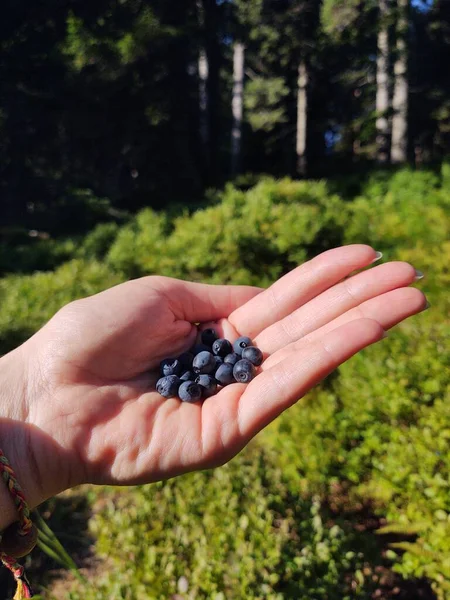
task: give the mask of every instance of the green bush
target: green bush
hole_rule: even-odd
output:
[[[286,179],[279,182],[265,178],[258,185],[247,192],[240,191],[230,185],[226,189],[220,204],[176,218],[170,224],[164,215],[157,214],[148,209],[140,213],[133,223],[121,230],[107,257],[107,262],[111,268],[127,277],[155,273],[216,283],[233,283],[268,285],[275,279],[301,262],[309,255],[339,244],[341,237],[341,202],[337,196],[329,194],[325,182],[293,182]]]
[[[108,252],[120,229],[118,225],[112,221],[108,223],[102,223],[98,225],[89,233],[85,237],[81,245],[76,252],[77,257],[83,258],[89,260],[103,260]]]
[[[119,277],[108,270],[106,266],[94,261],[88,262],[80,260],[72,260],[59,267],[55,272],[43,273],[36,273],[32,275],[22,276],[11,275],[0,280],[0,354],[5,353],[24,341],[47,321],[63,306],[72,300],[96,293],[119,282]]]
[[[374,544],[365,546],[366,554],[354,550],[357,534],[341,524],[326,525],[319,499],[305,500],[298,493],[291,496],[283,482],[284,475],[277,464],[276,455],[253,443],[238,459],[219,469],[189,474],[179,478],[127,491],[111,488],[104,496],[104,509],[97,513],[90,523],[91,532],[97,540],[97,552],[110,566],[92,587],[79,585],[72,591],[71,600],[99,600],[106,597],[131,600],[173,598],[180,590],[181,581],[189,587],[183,598],[214,599],[239,598],[281,600],[285,598],[343,600],[368,597],[377,584],[362,574],[367,553],[376,557]]]
[[[39,270],[43,271],[51,270],[56,268],[63,263],[72,258],[75,252],[76,245],[75,241],[68,239],[63,240],[45,239],[33,239],[23,234],[19,243],[13,243],[10,241],[0,244],[0,274],[13,273],[28,273]]]
[[[177,593],[177,580],[186,575],[192,597],[321,598],[369,597],[372,589],[361,574],[362,562],[375,562],[373,551],[344,528],[323,523],[319,539],[317,504],[308,500],[314,494],[323,499],[332,493],[336,483],[346,483],[354,501],[371,501],[379,515],[386,516],[392,530],[416,535],[414,539],[391,548],[396,570],[405,577],[428,577],[441,600],[450,598],[450,387],[449,320],[450,194],[445,166],[441,177],[433,172],[402,170],[389,175],[378,171],[360,187],[358,198],[342,200],[326,182],[263,179],[248,191],[230,186],[207,207],[177,217],[144,209],[124,227],[100,226],[88,236],[78,250],[78,257],[50,273],[7,277],[0,281],[0,351],[8,350],[33,332],[61,306],[73,298],[90,294],[128,278],[154,273],[200,281],[266,285],[299,263],[325,249],[345,243],[370,243],[389,260],[406,260],[426,273],[422,284],[432,308],[397,327],[388,339],[354,357],[257,437],[259,442],[226,466],[213,472],[199,473],[148,487],[111,493],[113,498],[91,523],[98,540],[98,552],[109,557],[109,568],[94,591],[73,591],[73,598],[165,598]],[[263,463],[257,469],[255,451]],[[347,588],[350,577],[357,590]]]

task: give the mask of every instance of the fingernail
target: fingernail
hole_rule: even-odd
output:
[[[416,281],[424,278],[424,274],[420,271],[416,269],[415,270],[415,278],[414,278]]]
[[[375,257],[371,262],[370,264],[372,264],[377,261],[381,259],[383,257],[383,253],[378,251],[377,251],[375,255]]]
[[[427,299],[427,301],[425,306],[422,310],[422,312],[428,309],[428,307],[429,309],[431,305]]]

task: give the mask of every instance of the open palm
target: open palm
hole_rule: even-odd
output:
[[[222,464],[240,451],[253,436],[334,369],[358,351],[382,338],[385,330],[425,307],[426,300],[419,290],[407,287],[416,279],[416,272],[410,264],[398,262],[387,263],[348,277],[354,271],[369,265],[376,257],[374,249],[363,245],[352,245],[328,251],[292,271],[265,290],[242,286],[210,286],[161,277],[148,277],[128,282],[91,297],[69,304],[27,343],[33,369],[38,375],[40,392],[28,407],[28,421],[55,441],[64,457],[50,456],[40,459],[43,450],[36,441],[32,449],[37,460],[60,465],[45,470],[56,480],[46,486],[53,493],[80,483],[134,484],[165,479],[187,471]],[[233,340],[242,335],[249,335],[263,352],[266,359],[259,374],[249,385],[231,384],[203,402],[192,404],[161,397],[155,390],[159,363],[164,358],[182,353],[195,343],[198,330],[196,323],[215,328],[220,336]]]

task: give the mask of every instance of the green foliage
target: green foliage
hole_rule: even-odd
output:
[[[282,102],[288,95],[289,91],[283,79],[279,77],[266,79],[262,77],[255,77],[247,83],[245,94],[245,107],[247,111],[247,118],[253,130],[270,132],[278,125],[287,122],[287,117]]]
[[[84,68],[103,62],[102,73],[115,78],[121,75],[120,66],[132,62],[145,55],[148,44],[153,36],[160,35],[164,30],[156,17],[149,7],[144,7],[140,10],[130,12],[134,15],[133,26],[127,31],[118,33],[114,23],[114,19],[112,11],[99,17],[94,26],[90,28],[84,23],[83,19],[70,12],[67,18],[67,33],[62,49],[63,54],[69,59],[72,69],[79,72]],[[108,65],[109,69],[104,68]]]
[[[89,233],[85,237],[82,244],[78,249],[76,254],[79,258],[102,260],[105,256],[116,237],[119,231],[119,226],[115,223],[102,223],[97,226]]]
[[[227,187],[219,204],[175,219],[170,227],[164,215],[158,215],[147,208],[128,226],[121,230],[107,257],[108,264],[125,276],[135,276],[152,273],[217,283],[221,282],[266,285],[319,249],[326,249],[339,240],[341,218],[339,209],[340,201],[336,195],[329,194],[325,182],[293,182],[287,179],[278,182],[264,178],[260,183],[246,193],[231,186]]]
[[[338,35],[353,25],[358,17],[359,7],[360,3],[359,0],[324,0],[322,5],[321,14],[324,29],[328,34]]]
[[[72,300],[94,294],[119,282],[119,277],[115,276],[105,265],[92,261],[72,260],[59,267],[55,272],[41,273],[25,276],[10,275],[0,280],[0,353],[3,354],[24,341],[47,321],[63,306]]]
[[[258,436],[257,441],[226,467],[128,491],[102,491],[109,498],[90,523],[98,541],[98,552],[105,557],[107,569],[92,589],[73,587],[72,598],[167,598],[177,593],[180,577],[187,577],[191,597],[306,598],[368,598],[372,592],[372,578],[365,578],[363,563],[377,563],[373,548],[340,524],[335,530],[310,496],[327,497],[343,481],[348,485],[351,499],[370,502],[397,532],[417,535],[388,551],[396,570],[405,577],[428,577],[440,600],[448,600],[450,540],[450,390],[449,313],[450,197],[445,177],[426,171],[403,170],[390,175],[380,171],[367,178],[353,201],[348,195],[350,184],[344,181],[345,201],[326,182],[261,179],[253,188],[229,186],[205,208],[175,217],[145,209],[123,227],[104,225],[97,227],[78,248],[79,257],[48,273],[20,276],[11,275],[0,281],[0,331],[2,352],[14,346],[44,323],[58,308],[72,299],[98,291],[124,279],[154,273],[201,281],[267,284],[297,264],[327,248],[345,243],[370,243],[389,260],[405,260],[426,273],[422,285],[432,309],[397,326],[388,339],[354,357]],[[349,592],[349,579],[357,586]]]
[[[39,270],[51,270],[55,268],[72,257],[75,251],[76,245],[74,241],[70,239],[60,241],[52,239],[34,239],[22,234],[20,243],[14,244],[10,241],[5,243],[0,243],[0,273],[27,273]]]
[[[380,244],[386,249],[393,251],[404,246],[411,246],[411,241],[432,248],[436,244],[442,244],[450,238],[450,223],[448,217],[450,198],[447,191],[439,187],[439,177],[432,172],[403,169],[395,174],[387,181],[382,172],[372,176],[363,188],[361,196],[349,206],[350,216],[344,239],[348,242],[360,240],[363,235],[367,243]]]
[[[132,600],[143,598],[150,600],[174,597],[184,583],[188,590],[188,598],[239,598],[281,600],[289,596],[304,600],[327,597],[331,600],[366,598],[375,585],[363,577],[352,590],[349,574],[361,572],[364,562],[363,554],[351,550],[356,538],[347,527],[326,524],[319,499],[306,500],[298,495],[291,496],[283,481],[283,474],[277,463],[277,455],[254,443],[239,458],[219,469],[190,474],[179,478],[123,492],[112,488],[105,493],[104,507],[90,522],[91,532],[97,540],[97,552],[110,566],[96,582],[95,589],[77,585],[71,596],[71,600],[96,600],[112,593],[114,597]]]

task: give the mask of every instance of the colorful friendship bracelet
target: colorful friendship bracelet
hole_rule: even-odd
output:
[[[12,524],[2,532],[0,532],[0,559],[5,566],[11,571],[15,579],[17,587],[13,600],[22,600],[32,598],[33,594],[25,574],[24,567],[17,562],[17,559],[27,555],[35,547],[37,540],[37,530],[30,518],[30,512],[21,488],[16,478],[14,471],[10,465],[2,450],[0,448],[0,470],[1,476],[7,487],[11,495],[19,515],[19,520]]]

